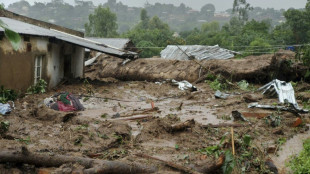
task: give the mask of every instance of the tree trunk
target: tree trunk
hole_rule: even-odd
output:
[[[8,163],[6,162],[15,163],[22,163],[29,164],[41,167],[41,166],[48,167],[59,167],[64,164],[69,163],[77,163],[85,167],[84,173],[91,174],[109,173],[113,174],[120,173],[128,174],[143,173],[153,173],[157,171],[154,167],[148,167],[140,164],[132,163],[128,163],[117,161],[113,161],[99,160],[88,158],[70,156],[60,155],[49,155],[45,154],[33,153],[29,152],[26,148],[23,148],[22,152],[18,151],[0,151],[0,163]]]

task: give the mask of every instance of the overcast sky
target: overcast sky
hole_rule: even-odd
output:
[[[223,11],[227,9],[232,7],[233,0],[148,0],[149,3],[154,4],[155,2],[166,3],[166,4],[171,3],[177,5],[178,5],[183,2],[185,4],[197,10],[201,10],[199,9],[204,5],[208,3],[211,3],[215,5],[216,9],[216,11]],[[255,7],[257,6],[265,8],[269,7],[270,8],[280,9],[282,8],[287,9],[292,7],[295,8],[304,8],[307,1],[308,0],[248,0],[248,1],[251,5]],[[130,6],[134,6],[141,7],[145,4],[146,0],[117,0],[117,2],[122,1],[122,3]],[[0,4],[1,3],[5,4],[6,8],[10,3],[14,3],[20,0],[0,0]],[[35,2],[49,2],[52,0],[26,0],[31,4]],[[107,0],[93,0],[94,4],[96,5],[98,4],[107,2]],[[74,0],[65,0],[65,2],[72,3],[73,5]]]

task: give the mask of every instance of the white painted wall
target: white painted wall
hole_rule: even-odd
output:
[[[51,88],[57,86],[57,85],[62,79],[64,75],[63,66],[64,61],[62,60],[60,52],[61,52],[60,47],[60,45],[54,44],[52,44],[52,48],[50,52],[49,53],[47,65],[47,74],[49,78],[49,87]]]

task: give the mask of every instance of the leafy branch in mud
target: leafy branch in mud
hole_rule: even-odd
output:
[[[230,88],[231,86],[229,81],[224,78],[220,75],[214,75],[209,73],[209,74],[206,75],[206,80],[205,82],[209,85],[211,89],[216,91],[217,90],[226,90]]]
[[[222,165],[222,170],[224,174],[239,173],[246,173],[255,170],[261,173],[268,171],[265,165],[265,158],[264,153],[257,148],[252,145],[252,137],[246,134],[242,136],[236,136],[239,137],[235,140],[236,154],[234,156],[230,150],[231,146],[232,145],[228,142],[232,141],[227,137],[228,133],[226,133],[221,139],[220,143],[217,145],[207,147],[199,150],[200,153],[207,155],[211,155],[217,158],[222,154],[225,154],[225,162],[223,166]]]

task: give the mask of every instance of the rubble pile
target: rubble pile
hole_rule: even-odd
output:
[[[199,79],[199,72],[203,74],[208,73],[200,65],[191,60],[186,61],[164,60],[157,58],[132,60],[123,65],[124,60],[101,54],[86,71],[89,78],[102,80],[106,77],[113,77],[123,81],[116,80],[102,83],[88,81],[84,79],[79,82],[64,84],[43,94],[30,94],[20,97],[15,101],[0,105],[0,173],[100,173],[104,172],[113,173],[235,173],[282,173],[288,170],[285,165],[290,156],[302,151],[302,140],[309,137],[309,97],[304,94],[309,93],[310,85],[303,82],[296,83],[274,79],[266,71],[277,72],[279,67],[283,67],[288,57],[281,55],[267,55],[242,59],[201,61],[201,65],[210,67],[209,71],[215,73],[199,83],[191,83]],[[293,152],[288,150],[290,146],[294,146]],[[265,84],[252,83],[257,80]],[[291,71],[283,71],[284,74]]]

